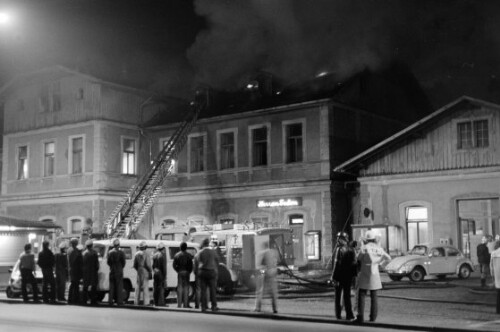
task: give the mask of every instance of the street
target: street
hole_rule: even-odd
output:
[[[186,331],[200,331],[207,332],[236,331],[240,332],[251,331],[286,331],[290,332],[317,331],[337,331],[341,332],[358,331],[397,331],[385,328],[379,328],[328,324],[268,319],[260,319],[256,317],[245,317],[220,314],[202,314],[198,312],[192,312],[137,310],[130,308],[86,307],[62,305],[24,304],[20,302],[12,302],[13,304],[0,303],[0,331],[12,331],[17,330],[29,332],[56,332],[60,331],[103,332],[129,332]]]

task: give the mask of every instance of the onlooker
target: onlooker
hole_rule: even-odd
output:
[[[55,264],[56,280],[57,296],[57,300],[62,301],[66,301],[65,296],[66,287],[66,283],[68,279],[69,274],[68,263],[68,257],[66,253],[67,243],[62,241],[59,246],[60,252],[55,254]]]
[[[122,293],[123,291],[123,269],[125,266],[126,260],[124,252],[120,248],[120,243],[119,239],[113,239],[113,249],[110,250],[108,254],[107,263],[110,267],[109,278],[109,304],[111,307],[115,301],[120,307],[123,303]]]
[[[24,252],[19,256],[20,264],[19,266],[21,274],[21,286],[23,301],[28,303],[27,284],[30,284],[32,288],[34,302],[38,302],[38,288],[35,276],[36,267],[35,264],[35,256],[31,251],[32,247],[30,243],[29,243],[24,246]]]
[[[365,298],[369,289],[370,292],[371,303],[370,314],[370,321],[373,322],[376,320],[378,312],[377,291],[382,288],[379,272],[379,265],[385,266],[392,259],[376,242],[375,234],[370,230],[366,232],[364,240],[363,239],[364,244],[357,259],[360,266],[360,271],[358,279],[358,314],[356,320],[357,323],[363,323],[364,317]]]
[[[257,268],[261,271],[261,275],[257,277],[256,302],[254,311],[259,312],[261,311],[262,298],[264,293],[269,293],[271,297],[273,313],[277,313],[277,303],[278,289],[276,280],[277,270],[278,254],[275,249],[271,249],[268,242],[263,242],[262,246],[262,250],[259,251],[257,255],[257,260],[258,264]]]
[[[495,245],[495,249],[491,255],[490,267],[491,273],[494,278],[494,283],[496,290],[497,294],[496,309],[496,313],[500,315],[500,240],[498,240]]]
[[[202,242],[200,251],[196,255],[194,261],[194,270],[199,279],[201,298],[201,312],[206,312],[208,304],[207,297],[207,288],[210,293],[212,311],[218,311],[216,295],[216,285],[218,265],[215,252],[209,248],[209,239],[205,238]]]
[[[481,287],[486,287],[486,278],[490,272],[490,267],[489,269],[490,261],[490,252],[487,245],[488,243],[488,238],[484,235],[481,240],[481,242],[477,247],[477,256],[481,275],[480,277],[481,283]]]
[[[496,239],[495,241],[492,235],[487,235],[486,238],[487,238],[487,242],[486,245],[488,249],[490,255],[495,249],[495,247]]]
[[[44,303],[55,303],[55,285],[54,270],[55,258],[53,253],[49,247],[51,242],[45,240],[42,244],[42,250],[38,256],[38,264],[42,270],[43,278],[42,288],[43,300]]]
[[[135,253],[133,267],[137,272],[137,283],[135,291],[134,305],[139,305],[141,296],[142,295],[144,305],[150,305],[149,286],[149,275],[152,279],[152,274],[151,259],[149,254],[147,251],[147,245],[145,241],[141,241],[138,247],[139,250]]]
[[[93,241],[89,239],[85,242],[86,249],[83,254],[83,303],[87,305],[89,298],[92,306],[97,304],[97,291],[98,277],[99,263],[98,256],[97,252],[93,248]]]
[[[75,304],[79,303],[80,299],[80,294],[79,290],[80,282],[82,278],[82,265],[83,263],[81,249],[77,248],[78,244],[78,239],[73,237],[70,241],[71,246],[68,251],[69,270],[70,280],[70,284],[68,298],[68,304]]]
[[[187,246],[186,242],[181,242],[180,247],[180,251],[174,256],[173,265],[174,270],[178,273],[177,298],[177,303],[178,307],[190,308],[189,303],[189,293],[190,275],[193,270],[193,257],[187,250]]]
[[[155,306],[165,306],[165,292],[166,271],[167,273],[166,265],[165,246],[161,241],[157,246],[157,252],[153,256],[153,261],[152,265],[153,271],[153,298]]]
[[[352,320],[355,318],[353,313],[351,301],[351,288],[356,272],[356,258],[354,250],[348,243],[348,234],[344,232],[339,232],[337,235],[337,246],[334,254],[333,269],[331,278],[335,285],[335,313],[337,319],[341,319],[342,306],[341,301],[343,295],[346,315],[346,320]]]

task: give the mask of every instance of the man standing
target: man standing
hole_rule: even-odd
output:
[[[114,248],[110,250],[108,254],[107,263],[110,267],[109,278],[109,305],[112,306],[115,300],[120,307],[123,303],[122,295],[123,289],[123,269],[126,263],[125,254],[120,249],[120,243],[119,239],[114,239],[113,244]]]
[[[186,242],[181,242],[180,247],[180,251],[174,256],[173,265],[174,270],[178,273],[177,297],[177,301],[178,307],[190,308],[189,303],[189,291],[190,275],[193,269],[193,256],[187,252],[187,246]]]
[[[194,270],[197,277],[198,275],[201,291],[201,311],[205,312],[208,306],[207,295],[207,287],[210,293],[212,311],[218,311],[216,295],[216,286],[218,263],[217,264],[216,254],[213,250],[209,248],[209,239],[205,238],[202,242],[201,247],[202,248],[196,255],[194,261]]]
[[[161,241],[157,246],[157,252],[153,256],[153,261],[152,265],[153,271],[153,297],[155,306],[165,306],[165,296],[164,289],[165,291],[166,273],[166,267],[165,247]]]
[[[98,277],[99,263],[98,256],[97,252],[93,248],[93,241],[89,239],[85,242],[86,248],[83,254],[83,303],[87,305],[89,298],[92,306],[97,304],[97,291]]]
[[[256,302],[254,311],[260,312],[263,294],[267,292],[271,295],[273,313],[277,313],[277,296],[278,292],[276,279],[278,255],[276,250],[269,248],[269,243],[265,241],[262,245],[262,250],[257,255],[257,262],[259,262],[257,269],[261,271],[261,275],[257,279],[257,290]]]
[[[55,258],[53,253],[48,246],[50,245],[49,241],[45,240],[42,244],[42,250],[38,256],[38,264],[42,270],[43,278],[43,284],[42,288],[43,294],[43,303],[55,303],[55,285],[54,270]]]
[[[30,284],[32,287],[34,302],[37,303],[38,301],[38,288],[35,276],[36,267],[35,264],[35,259],[34,254],[30,252],[32,248],[30,243],[24,245],[24,252],[19,256],[20,264],[19,266],[21,274],[21,285],[23,300],[24,302],[28,302],[28,299],[26,285]]]
[[[346,320],[352,320],[355,318],[352,310],[351,297],[351,287],[353,283],[353,279],[356,274],[356,259],[354,250],[348,243],[348,234],[344,232],[339,232],[337,235],[337,246],[334,254],[333,269],[331,279],[334,283],[335,289],[335,313],[337,319],[341,319],[341,314],[342,308],[341,301],[342,295],[344,299],[344,305],[346,313]]]
[[[142,241],[138,247],[139,250],[135,253],[133,266],[137,273],[137,283],[135,291],[134,305],[138,305],[142,294],[143,300],[144,305],[150,305],[149,286],[149,276],[152,272],[151,263],[151,259],[147,250],[147,245],[145,241]]]
[[[78,239],[73,237],[70,241],[71,247],[68,251],[69,270],[70,280],[70,284],[68,298],[68,304],[75,304],[79,303],[79,288],[80,282],[82,278],[82,266],[83,262],[81,250],[77,248],[78,244]]]
[[[481,274],[480,277],[481,283],[481,287],[486,287],[486,279],[488,275],[489,273],[490,275],[490,267],[489,269],[490,261],[490,251],[488,248],[488,238],[484,235],[481,240],[481,242],[477,247],[477,256]]]
[[[57,295],[57,300],[62,301],[66,301],[65,296],[66,287],[66,283],[68,279],[69,272],[68,265],[68,257],[66,251],[67,246],[66,242],[62,242],[59,246],[60,252],[55,254],[55,264]]]
[[[494,285],[496,289],[497,294],[496,305],[496,313],[500,315],[500,241],[497,240],[495,243],[495,249],[491,254],[490,268],[492,276],[494,277]]]
[[[356,323],[363,323],[364,317],[365,298],[367,294],[368,290],[370,290],[371,305],[370,310],[370,321],[373,322],[376,320],[378,312],[377,291],[382,288],[379,272],[379,265],[385,266],[392,259],[376,242],[376,238],[374,232],[370,230],[366,232],[364,240],[364,246],[362,247],[357,259],[360,265],[360,271],[358,281],[358,315],[356,319]]]

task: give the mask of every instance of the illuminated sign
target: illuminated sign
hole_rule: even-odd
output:
[[[257,200],[257,207],[259,208],[280,207],[284,207],[301,206],[302,204],[302,199],[300,198],[283,198],[285,199],[271,200]]]

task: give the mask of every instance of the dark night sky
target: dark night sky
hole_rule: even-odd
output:
[[[184,94],[199,81],[217,88],[233,89],[241,86],[246,78],[256,70],[267,70],[288,84],[311,78],[322,71],[335,72],[341,80],[364,68],[380,69],[395,60],[407,63],[437,108],[464,94],[500,103],[500,1],[428,0],[102,0],[0,0],[0,8],[10,9],[17,15],[15,25],[0,28],[0,82],[4,83],[16,73],[33,70],[47,65],[60,64],[103,78],[152,89],[168,94]]]

